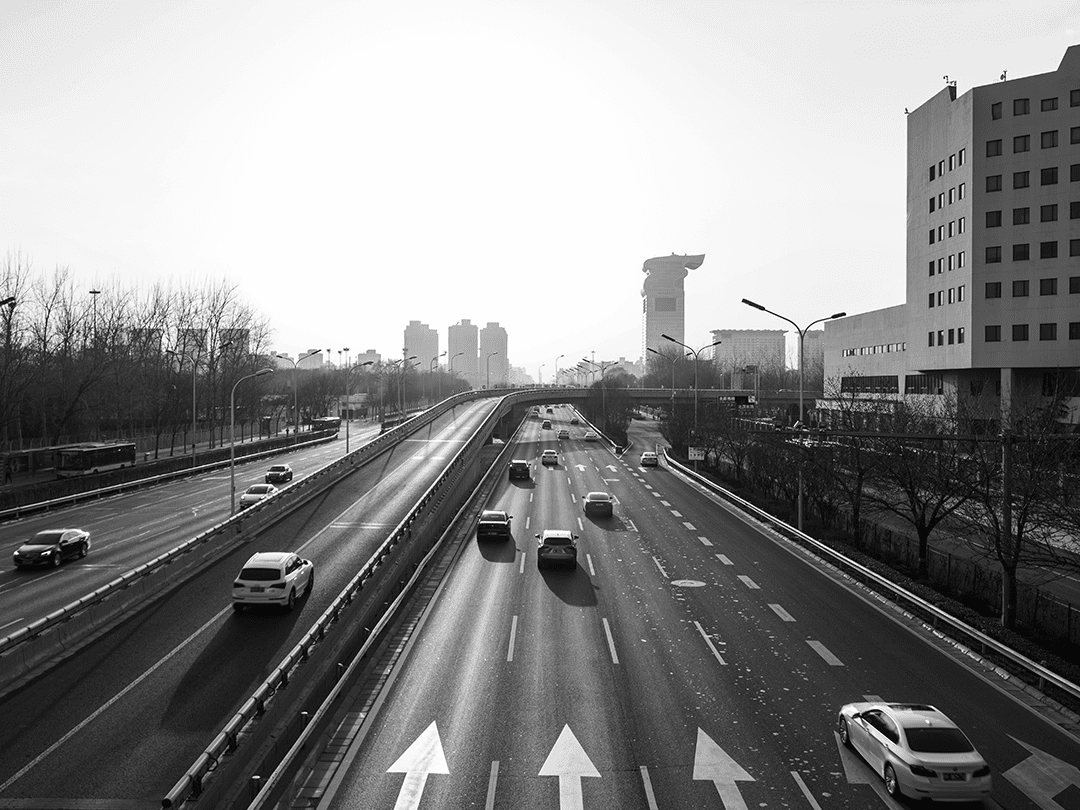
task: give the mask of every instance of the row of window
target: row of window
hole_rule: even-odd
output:
[[[951,271],[955,268],[961,268],[965,267],[966,261],[966,255],[965,251],[960,251],[956,254],[949,254],[947,257],[947,270]],[[940,257],[935,260],[929,260],[929,276],[940,275],[945,271],[946,261],[946,257]]]
[[[1058,294],[1058,280],[1055,276],[1047,278],[1039,279],[1039,296],[1053,296]],[[1012,280],[1012,297],[1028,297],[1030,289],[1029,280],[1023,279]],[[997,281],[985,282],[985,298],[994,299],[1002,297],[1002,281]],[[1069,277],[1069,294],[1080,294],[1080,276]]]
[[[1058,323],[1039,323],[1039,341],[1058,341]],[[1030,331],[1029,324],[1012,324],[1011,329],[1011,342],[1025,342],[1030,340]],[[985,330],[985,342],[1002,342],[1002,327],[998,325],[986,325]],[[1068,327],[1068,340],[1080,340],[1080,322],[1069,322]]]
[[[1058,184],[1059,175],[1057,167],[1049,167],[1040,170],[1040,184],[1045,186]],[[1013,189],[1029,188],[1030,184],[1030,171],[1019,171],[1013,173]],[[986,192],[997,192],[1002,190],[1002,175],[986,175]],[[1070,182],[1080,182],[1080,164],[1070,164]]]
[[[1030,114],[1031,107],[1029,98],[1018,98],[1013,100],[1013,116],[1020,116]],[[1048,112],[1058,110],[1059,97],[1048,97],[1040,101],[1040,112]],[[1002,118],[1003,106],[1002,102],[991,103],[991,115],[993,121]],[[1070,93],[1070,107],[1080,106],[1080,89],[1072,89]]]
[[[1058,220],[1058,203],[1039,206],[1039,222],[1054,222]],[[1012,225],[1023,225],[1030,224],[1031,220],[1029,207],[1012,208]],[[1001,210],[986,211],[986,228],[1001,227],[1003,220]],[[1080,201],[1070,202],[1070,219],[1080,219]]]
[[[932,245],[939,241],[943,241],[946,235],[950,238],[956,235],[963,234],[966,230],[966,217],[961,217],[955,221],[949,221],[946,225],[942,225],[929,229],[929,244]]]
[[[899,343],[880,344],[855,348],[842,349],[842,357],[865,356],[906,351],[906,342],[897,342]]]
[[[950,205],[965,198],[966,184],[961,182],[957,187],[949,188],[947,194],[947,200]],[[942,192],[935,196],[932,195],[929,200],[929,213],[934,213],[935,210],[944,208],[946,197],[946,192]]]
[[[1045,149],[1056,148],[1059,144],[1059,130],[1048,130],[1040,133],[1040,148]],[[1025,153],[1031,151],[1031,137],[1028,133],[1013,137],[1013,154]],[[987,149],[987,157],[993,157],[1002,155],[1003,143],[1002,139],[994,139],[986,141]],[[1070,128],[1070,145],[1080,144],[1080,126]]]
[[[928,346],[931,347],[965,343],[965,327],[958,327],[945,330],[932,331],[928,332]]]
[[[951,171],[960,166],[964,165],[966,158],[966,149],[961,148],[958,152],[950,155],[947,160],[948,164],[948,170]],[[946,161],[942,160],[935,164],[931,164],[929,171],[929,181],[933,181],[937,176],[944,176],[945,172]]]
[[[929,293],[928,308],[940,307],[946,304],[953,304],[965,301],[965,285],[959,285],[958,287],[945,290],[939,290]]]
[[[1059,257],[1058,242],[1054,240],[1039,243],[1039,259],[1055,259]],[[1017,243],[1012,245],[1012,261],[1028,261],[1031,257],[1030,243]],[[1002,246],[986,246],[985,251],[985,264],[1002,263]],[[1069,257],[1080,257],[1080,239],[1070,239],[1069,244]]]

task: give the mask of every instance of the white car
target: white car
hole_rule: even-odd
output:
[[[884,779],[886,790],[893,798],[903,794],[909,798],[975,801],[990,795],[992,782],[989,766],[960,729],[945,715],[933,706],[920,704],[857,702],[841,706],[838,718],[838,733],[842,742],[859,753],[871,768]]]
[[[546,450],[542,452],[541,463],[545,466],[549,464],[557,466],[558,460],[557,452],[554,450]]]
[[[564,428],[558,430],[557,437],[559,439],[570,439],[570,431]]]
[[[233,608],[238,611],[247,606],[264,605],[275,605],[283,607],[288,611],[292,610],[299,595],[310,594],[314,581],[314,567],[312,562],[289,552],[258,552],[248,559],[233,584],[232,601]]]
[[[584,441],[597,441],[599,437],[595,431],[586,431],[583,437]]]
[[[646,451],[641,454],[640,463],[641,467],[650,466],[658,466],[658,456],[656,452],[650,451]]]
[[[278,492],[278,488],[271,484],[257,484],[248,487],[246,491],[242,493],[239,499],[239,507],[244,508],[253,505],[270,496]]]

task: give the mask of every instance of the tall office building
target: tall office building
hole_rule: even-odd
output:
[[[490,386],[504,386],[508,384],[509,378],[508,341],[506,330],[496,322],[489,322],[484,328],[479,330],[479,347],[478,370],[481,385],[486,384],[488,380],[488,374],[490,368]]]
[[[663,352],[672,343],[661,338],[661,334],[667,334],[685,344],[685,297],[683,281],[688,274],[688,270],[700,267],[704,260],[704,255],[681,256],[673,255],[646,260],[642,269],[646,276],[641,293],[642,299],[642,334],[641,357],[646,358],[648,347]]]
[[[452,367],[454,372],[474,387],[478,387],[477,367],[478,363],[478,327],[467,319],[463,319],[457,324],[448,327],[448,366],[453,361]]]
[[[786,366],[785,357],[786,335],[785,330],[743,330],[721,329],[711,331],[713,341],[721,341],[720,345],[713,347],[713,361],[721,372],[731,372],[749,365],[758,367],[761,371],[782,372]]]
[[[418,370],[423,371],[430,371],[432,362],[439,355],[439,347],[438,332],[427,325],[412,319],[404,330],[404,338],[405,356],[415,356]]]
[[[1077,228],[1080,206],[1080,46],[1070,46],[1056,71],[976,87],[959,96],[952,82],[907,116],[907,244],[905,304],[826,323],[825,375],[854,393],[997,398],[992,401],[1004,415],[1021,395],[1048,390],[1058,381],[1076,379],[1080,358],[1080,241]]]

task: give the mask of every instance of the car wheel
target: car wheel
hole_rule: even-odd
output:
[[[294,587],[290,591],[285,609],[288,613],[294,609],[296,600],[296,592]]]
[[[83,543],[80,548],[79,557],[82,558],[86,557],[88,553],[88,543]]]
[[[841,717],[838,724],[838,730],[841,741],[846,747],[850,748],[851,744],[849,732],[848,722],[846,718]]]
[[[60,566],[62,561],[62,556],[61,551],[57,550],[53,552],[51,559],[51,565],[55,568]]]
[[[309,578],[304,594],[306,596],[310,595],[313,589],[314,580],[314,576],[313,571]]]
[[[884,771],[884,778],[886,791],[892,798],[897,798],[902,795],[896,775],[892,765],[886,764]]]

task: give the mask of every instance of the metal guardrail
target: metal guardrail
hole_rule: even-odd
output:
[[[842,571],[888,594],[893,601],[901,606],[906,605],[930,618],[933,628],[940,631],[939,625],[946,627],[952,634],[965,637],[978,646],[983,655],[989,649],[1038,683],[1039,691],[1045,690],[1047,683],[1080,702],[1080,686],[1041,665],[884,577],[845,556],[829,546],[789,525],[672,459],[665,454],[665,461],[676,471],[700,484],[780,531],[784,535],[812,549]],[[999,674],[1010,675],[999,670]]]

